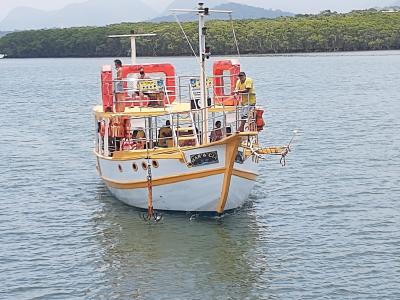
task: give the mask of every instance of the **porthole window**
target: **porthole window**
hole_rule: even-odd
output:
[[[118,167],[119,171],[122,172],[123,172],[122,166],[119,164]]]
[[[159,166],[159,165],[158,161],[154,160],[152,161],[152,165],[154,168],[158,168]]]
[[[136,172],[138,169],[138,167],[136,163],[132,163],[132,169]]]
[[[142,162],[142,168],[145,170],[147,170],[147,163],[146,162]]]

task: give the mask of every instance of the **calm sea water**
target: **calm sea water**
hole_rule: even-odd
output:
[[[244,70],[255,80],[259,103],[265,105],[268,127],[263,133],[264,144],[279,145],[287,143],[294,128],[300,130],[285,168],[280,167],[278,157],[271,157],[260,165],[261,175],[245,207],[221,219],[202,217],[191,219],[187,214],[165,214],[162,222],[156,225],[145,223],[138,215],[138,211],[119,202],[111,196],[95,172],[95,160],[92,153],[94,124],[90,108],[99,101],[99,72],[101,64],[112,63],[112,59],[0,59],[1,146],[0,179],[0,299],[400,299],[400,51],[382,52],[246,57],[241,59]],[[159,58],[155,61],[172,61],[180,74],[190,74],[196,67],[194,58]]]

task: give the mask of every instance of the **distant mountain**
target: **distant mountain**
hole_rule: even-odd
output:
[[[166,9],[163,15],[167,15],[171,14],[170,9],[190,9],[198,7],[198,3],[200,2],[204,2],[206,7],[214,7],[221,4],[228,2],[230,1],[228,0],[209,0],[205,1],[193,0],[174,0]]]
[[[396,0],[398,1],[394,1],[389,5],[382,6],[376,7],[377,9],[381,8],[388,9],[393,9],[393,8],[395,9],[400,7],[400,0]]]
[[[382,10],[387,11],[396,11],[400,10],[400,0],[396,0],[398,1],[393,1],[392,3],[384,5],[381,5],[373,7],[373,9],[380,11]]]
[[[12,30],[35,29],[62,27],[85,26],[100,26],[114,23],[143,21],[157,15],[155,11],[144,3],[142,0],[115,0],[111,1],[107,0],[88,0],[87,2],[71,4],[59,10],[50,11],[46,11],[25,7],[20,7],[13,10],[0,22],[0,30]]]
[[[294,14],[292,13],[279,10],[274,10],[268,9],[230,2],[220,4],[211,8],[221,10],[228,10],[233,12],[231,16],[235,19],[250,19],[269,18],[269,19],[287,16],[294,16]],[[149,21],[153,22],[168,22],[175,21],[175,17],[170,14],[165,16],[154,18]],[[193,21],[197,20],[197,16],[192,13],[186,13],[178,15],[180,21]],[[227,19],[230,17],[225,14],[211,14],[210,19]],[[176,2],[185,0],[176,0],[173,4]],[[217,2],[223,2],[221,1],[214,1]]]
[[[71,4],[59,10],[47,11],[26,7],[20,7],[13,10],[0,22],[0,30],[4,31],[13,30],[39,29],[46,28],[58,28],[80,26],[101,26],[115,23],[130,22],[136,22],[148,20],[153,22],[174,21],[175,19],[169,10],[175,8],[197,8],[199,0],[175,0],[171,3],[160,17],[153,18],[160,15],[156,11],[147,4],[147,0],[89,0],[82,3],[77,3]],[[227,0],[207,0],[207,6],[211,8],[233,11],[233,18],[238,19],[273,18],[284,16],[292,16],[293,14],[289,12],[261,8],[235,3],[227,3]],[[183,21],[192,21],[196,20],[196,16],[192,14],[180,14],[179,19]],[[229,16],[222,14],[214,14],[209,18],[227,19]],[[154,2],[149,2],[154,6]]]

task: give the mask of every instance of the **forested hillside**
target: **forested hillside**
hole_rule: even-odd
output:
[[[371,11],[362,11],[343,14],[325,12],[319,15],[289,17],[276,19],[236,20],[234,23],[241,53],[249,54],[331,51],[377,50],[400,49],[400,12],[390,13]],[[0,38],[0,53],[7,53],[9,57],[81,57],[124,56],[129,55],[129,41],[125,39],[112,39],[106,37],[111,34],[128,34],[133,28],[136,32],[157,33],[156,37],[138,40],[138,55],[147,56],[192,55],[177,23],[124,23],[102,27],[86,27],[15,32]],[[209,21],[207,25],[208,29],[208,43],[213,55],[232,54],[236,51],[230,23],[226,21]],[[197,39],[197,24],[193,23],[182,24],[195,47]]]
[[[0,31],[0,37],[4,36],[9,33],[11,32],[9,31]]]

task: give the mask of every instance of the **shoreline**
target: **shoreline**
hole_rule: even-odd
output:
[[[294,57],[325,56],[364,56],[368,53],[386,53],[399,52],[398,54],[390,54],[393,55],[400,55],[400,48],[399,49],[379,50],[365,50],[343,51],[337,51],[315,52],[298,52],[284,53],[286,52],[278,53],[252,54],[230,55],[212,55],[211,58],[216,57],[277,57]],[[14,57],[8,56],[1,59],[5,60],[16,59],[16,60],[23,59],[98,59],[105,58],[109,59],[117,57],[129,59],[131,56],[60,56],[38,57]],[[167,55],[163,56],[138,56],[138,58],[151,59],[168,57],[171,58],[192,58],[195,56],[183,55]],[[385,55],[374,55],[377,56],[387,56]]]

